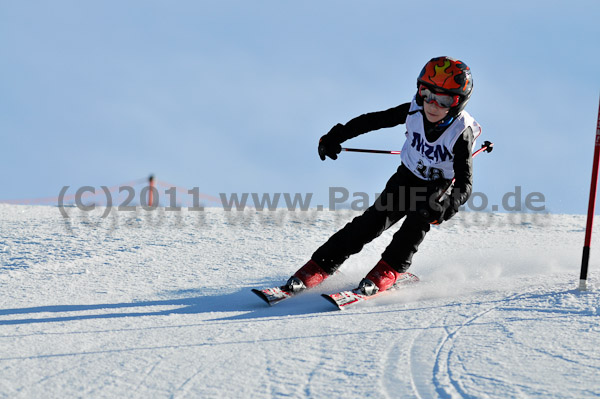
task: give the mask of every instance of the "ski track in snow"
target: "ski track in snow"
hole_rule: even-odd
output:
[[[473,398],[473,396],[469,395],[461,385],[460,380],[461,375],[453,371],[451,363],[451,358],[454,353],[454,343],[463,329],[473,325],[475,321],[501,306],[497,304],[478,312],[454,329],[449,326],[450,313],[446,317],[444,331],[444,335],[436,351],[435,360],[433,367],[434,382],[437,393],[440,398],[452,398],[456,397],[467,398]],[[516,294],[508,298],[502,302],[510,302],[510,300],[517,298],[523,294]]]
[[[102,209],[87,214],[69,208],[70,219],[63,219],[55,207],[0,205],[0,384],[0,398],[57,397],[163,397],[167,398],[278,397],[471,398],[600,398],[600,356],[596,348],[600,337],[600,300],[595,289],[582,293],[575,290],[586,218],[576,215],[523,215],[463,214],[429,233],[410,270],[421,277],[422,282],[345,311],[335,311],[318,294],[353,287],[375,263],[396,229],[392,228],[352,258],[320,288],[270,308],[252,295],[249,290],[281,283],[307,259],[314,249],[356,214],[352,212],[226,212],[212,208],[200,215],[152,212],[114,213],[102,220]],[[600,274],[592,251],[590,282]],[[596,234],[593,247],[600,244]]]

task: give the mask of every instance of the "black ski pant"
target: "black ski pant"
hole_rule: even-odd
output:
[[[386,230],[403,218],[405,218],[399,230],[393,235],[393,239],[382,254],[382,259],[399,272],[404,272],[410,267],[413,255],[417,252],[419,246],[430,229],[430,223],[419,214],[419,210],[423,208],[431,195],[444,191],[450,183],[447,179],[430,182],[418,178],[409,170],[401,164],[396,173],[388,181],[384,190],[374,203],[361,215],[355,218],[332,236],[328,241],[315,251],[311,258],[327,273],[332,274],[349,256],[360,252],[363,246],[379,236]]]

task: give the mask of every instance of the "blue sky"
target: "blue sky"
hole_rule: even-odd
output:
[[[344,186],[351,192],[378,193],[399,164],[398,157],[344,153],[338,160],[322,162],[317,155],[317,140],[336,123],[343,123],[362,113],[386,109],[411,100],[416,89],[415,80],[423,65],[433,56],[448,55],[463,60],[473,69],[474,93],[467,109],[483,125],[483,138],[496,142],[496,150],[475,161],[475,190],[486,194],[492,204],[501,202],[502,195],[521,185],[523,193],[543,192],[548,212],[586,213],[600,86],[600,55],[598,51],[600,4],[596,1],[411,2],[399,1],[172,1],[0,1],[0,6],[0,79],[1,201],[56,196],[63,186],[109,186],[155,174],[158,179],[216,196],[220,193],[267,192],[314,193],[315,200],[326,204],[329,186]],[[369,133],[345,144],[354,147],[401,149],[404,138],[403,126]]]

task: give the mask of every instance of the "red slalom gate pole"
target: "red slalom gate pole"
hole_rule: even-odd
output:
[[[149,180],[148,200],[148,207],[151,208],[153,207],[153,197],[154,185],[155,181],[154,180],[154,175],[150,175]]]
[[[598,178],[598,172],[600,160],[600,103],[599,105],[597,127],[595,139],[595,147],[592,174],[587,218],[585,239],[584,243],[581,268],[579,290],[587,290],[587,280],[590,250],[596,199],[596,195]]]

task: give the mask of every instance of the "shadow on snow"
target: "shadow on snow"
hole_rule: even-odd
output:
[[[63,322],[98,319],[172,315],[177,314],[205,314],[216,313],[215,318],[205,319],[201,322],[216,321],[258,319],[308,315],[325,312],[333,312],[339,315],[348,313],[340,313],[329,303],[320,297],[320,292],[309,292],[273,306],[268,305],[250,291],[251,286],[232,293],[204,296],[192,296],[183,298],[125,303],[118,303],[79,305],[54,305],[0,310],[0,326],[56,322]],[[490,302],[495,302],[505,310],[517,310],[537,312],[589,315],[596,315],[596,312],[562,309],[545,309],[509,306],[511,298],[487,301],[467,302],[474,305]],[[580,295],[578,290],[532,295],[521,295],[520,299],[537,299],[567,294]],[[423,310],[425,306],[402,309],[382,307],[375,312],[379,313]],[[466,303],[462,299],[448,304],[434,306],[438,308],[461,306]],[[180,296],[197,292],[193,290],[171,293]],[[426,304],[430,299],[422,298],[415,301]],[[399,298],[400,303],[414,303],[415,300],[403,300]],[[233,313],[237,314],[223,317],[218,313]],[[368,306],[368,312],[372,313],[376,311],[373,306]],[[169,307],[169,309],[151,309],[154,307]],[[24,315],[20,318],[10,317]],[[389,301],[381,304],[389,305]]]
[[[249,287],[236,292],[218,295],[200,296],[172,299],[134,302],[128,303],[115,303],[80,305],[54,305],[24,308],[6,309],[0,309],[0,326],[56,322],[63,322],[98,319],[172,315],[177,314],[239,313],[233,316],[221,318],[216,314],[216,318],[209,320],[231,320],[261,318],[296,315],[303,315],[325,311],[334,310],[333,306],[321,298],[320,294],[308,293],[299,298],[294,298],[287,302],[271,307],[251,292]],[[151,309],[156,307],[169,307],[169,309]],[[18,319],[13,317],[18,315],[24,315]]]

